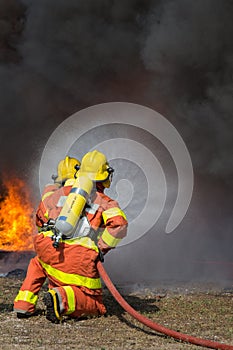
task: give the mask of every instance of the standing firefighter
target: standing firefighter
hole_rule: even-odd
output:
[[[126,234],[127,228],[127,221],[124,213],[119,207],[118,203],[104,194],[104,189],[110,186],[113,172],[104,155],[96,150],[87,154],[83,157],[79,171],[78,169],[79,163],[72,164],[73,171],[67,176],[66,170],[61,178],[54,180],[64,184],[60,187],[55,184],[52,188],[47,187],[37,211],[37,224],[40,228],[39,233],[34,239],[34,243],[37,256],[30,261],[26,277],[14,302],[14,310],[20,318],[34,315],[39,292],[47,277],[50,287],[43,300],[47,308],[46,318],[52,322],[57,323],[62,320],[62,315],[68,315],[75,318],[87,315],[101,315],[107,313],[102,300],[102,290],[100,278],[96,265],[100,257],[117,245]],[[59,164],[64,165],[73,162],[73,158],[67,158]]]

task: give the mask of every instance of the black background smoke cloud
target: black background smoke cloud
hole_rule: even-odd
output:
[[[0,142],[0,160],[1,172],[14,170],[27,178],[29,183],[38,171],[40,157],[48,137],[61,122],[73,113],[81,109],[98,103],[116,101],[132,102],[148,106],[163,114],[171,121],[183,138],[190,152],[196,177],[192,206],[177,235],[172,238],[161,236],[157,243],[164,248],[149,252],[145,264],[153,267],[153,274],[170,276],[168,272],[173,261],[183,254],[184,259],[191,254],[196,258],[228,260],[233,258],[228,246],[232,246],[232,186],[231,181],[233,172],[232,155],[233,147],[232,126],[233,94],[233,48],[232,44],[233,24],[233,2],[226,0],[178,0],[152,1],[132,0],[124,1],[58,0],[42,1],[22,0],[0,0],[0,107],[1,119]],[[147,248],[148,237],[134,246],[122,248],[126,262],[128,253],[132,250],[139,254],[142,247]],[[140,264],[136,258],[134,262],[139,276],[143,276],[144,264],[140,270]],[[201,219],[199,227],[193,225],[197,218]],[[34,183],[35,192],[39,190]],[[176,238],[180,235],[179,245]],[[118,259],[117,251],[113,256]]]
[[[220,175],[232,175],[232,93],[233,53],[231,37],[233,30],[232,16],[233,6],[231,1],[208,0],[186,1],[138,1],[134,0],[121,2],[94,1],[34,1],[0,0],[1,52],[0,58],[1,94],[0,106],[1,116],[1,151],[22,168],[25,164],[24,159],[32,154],[32,159],[40,154],[39,147],[43,147],[45,141],[56,126],[69,115],[81,108],[101,102],[123,100],[148,105],[163,113],[177,128],[188,145],[195,166],[202,172],[208,172]]]

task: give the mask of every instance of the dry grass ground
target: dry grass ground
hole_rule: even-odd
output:
[[[0,277],[0,337],[1,341],[0,349],[9,350],[17,349],[24,350],[48,350],[67,349],[128,350],[156,349],[163,350],[189,350],[198,349],[198,346],[182,343],[158,333],[142,325],[125,312],[116,302],[106,289],[104,289],[104,297],[108,312],[108,317],[93,318],[76,321],[67,318],[60,324],[52,324],[44,317],[44,305],[41,299],[47,288],[45,284],[41,292],[38,303],[38,315],[28,319],[17,319],[15,314],[12,310],[12,303],[22,282],[22,276]],[[179,290],[167,290],[165,295],[159,296],[157,292],[147,289],[135,292],[127,292],[126,299],[135,309],[152,320],[165,326],[191,335],[229,344],[233,344],[233,290],[213,290],[203,291],[191,288]]]

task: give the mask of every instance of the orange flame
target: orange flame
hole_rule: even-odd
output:
[[[33,234],[35,231],[35,225],[33,215],[33,207],[30,200],[30,195],[26,185],[23,180],[16,178],[12,178],[10,179],[4,180],[4,186],[5,192],[0,202],[0,249],[10,251],[33,250]]]

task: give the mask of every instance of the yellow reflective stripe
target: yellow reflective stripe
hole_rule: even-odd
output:
[[[68,286],[64,286],[63,289],[64,287],[67,297],[68,305],[68,309],[65,314],[67,315],[73,313],[75,310],[75,295],[73,290],[72,287]]]
[[[126,216],[122,210],[118,207],[112,207],[114,208],[110,208],[103,212],[103,219],[105,224],[107,220],[108,219],[115,216],[122,216],[126,221]]]
[[[62,239],[59,241],[69,245],[80,245],[87,248],[95,250],[97,252],[99,252],[98,248],[93,240],[89,237],[76,237],[74,238],[62,240]],[[49,231],[40,231],[44,236],[45,237],[52,237],[54,234],[51,230]]]
[[[30,291],[26,290],[24,291],[20,290],[17,295],[15,299],[15,302],[20,301],[25,301],[34,305],[35,305],[38,299],[38,295],[36,295]]]
[[[54,193],[54,191],[52,191],[45,193],[42,197],[42,201],[43,201],[48,197]]]
[[[94,241],[89,237],[75,237],[77,238],[63,240],[61,241],[69,245],[71,245],[75,244],[80,245],[87,248],[95,250],[96,252],[100,252],[99,251]]]
[[[48,210],[44,213],[44,217],[47,219],[49,219],[49,214]]]
[[[49,231],[40,231],[41,235],[42,233],[44,237],[52,237],[54,234],[51,230]]]
[[[75,274],[66,273],[55,268],[45,263],[41,260],[39,259],[40,262],[42,266],[46,271],[49,275],[55,278],[61,282],[70,285],[84,286],[90,289],[97,289],[101,288],[101,283],[100,278],[94,278],[86,277],[81,275]]]
[[[103,240],[108,246],[112,247],[116,247],[121,240],[121,239],[113,237],[108,231],[106,228],[103,232],[102,236],[101,236]]]

